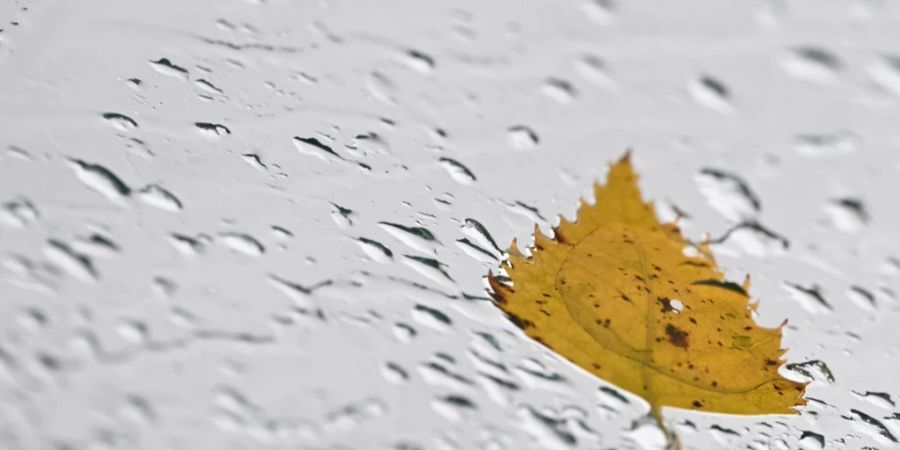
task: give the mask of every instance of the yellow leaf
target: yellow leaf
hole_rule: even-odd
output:
[[[501,267],[509,275],[511,285],[489,273],[488,278],[497,305],[529,336],[592,374],[645,398],[660,427],[665,431],[660,412],[662,406],[734,414],[796,414],[795,408],[804,405],[805,384],[790,381],[777,374],[785,351],[780,346],[782,327],[766,328],[756,325],[751,315],[756,306],[748,301],[749,277],[742,286],[725,280],[707,246],[691,246],[674,223],[660,223],[650,203],[643,202],[628,154],[611,166],[606,185],[595,184],[595,205],[581,204],[574,223],[561,218],[553,239],[543,235],[536,225],[531,257],[525,257],[513,242]]]

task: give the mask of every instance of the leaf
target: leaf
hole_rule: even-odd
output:
[[[662,406],[734,414],[796,414],[795,408],[804,405],[805,384],[791,381],[777,374],[785,349],[780,348],[781,329],[756,326],[751,314],[758,305],[748,300],[749,276],[742,286],[725,280],[706,244],[695,246],[688,242],[674,223],[659,223],[651,204],[642,201],[628,153],[610,169],[606,185],[595,184],[595,205],[581,203],[575,223],[561,217],[551,240],[535,226],[533,247],[530,258],[521,254],[514,239],[501,268],[508,274],[511,285],[489,272],[488,279],[496,304],[529,336],[589,372],[644,398],[650,405],[652,415],[665,432],[661,411]]]

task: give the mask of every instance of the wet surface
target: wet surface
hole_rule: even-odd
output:
[[[571,219],[580,199],[626,148],[632,148],[644,191],[664,219],[676,219],[688,237],[700,241],[708,232],[721,265],[736,283],[752,273],[751,296],[760,300],[758,323],[773,327],[787,317],[785,377],[809,381],[809,405],[796,416],[738,417],[667,410],[687,448],[891,448],[900,440],[900,394],[895,381],[900,362],[900,215],[895,194],[900,185],[900,9],[891,2],[753,2],[737,6],[708,2],[686,5],[604,1],[438,4],[255,1],[162,3],[8,1],[0,5],[0,385],[0,447],[7,449],[393,448],[397,449],[656,448],[662,440],[641,399],[594,378],[526,337],[488,301],[483,276],[496,267],[510,239],[529,244],[534,222],[548,233],[560,213]]]

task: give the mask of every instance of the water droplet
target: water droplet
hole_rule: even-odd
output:
[[[131,118],[125,115],[118,113],[103,113],[102,116],[107,122],[116,128],[122,131],[128,131],[137,128],[138,126],[137,122]]]
[[[800,285],[784,281],[783,285],[790,295],[790,297],[796,301],[808,312],[812,314],[829,314],[833,308],[825,299],[821,293],[820,289],[816,284],[809,287],[805,287]]]
[[[527,150],[535,148],[539,142],[539,136],[530,128],[523,125],[517,125],[509,128],[507,131],[508,142],[511,147],[518,150]]]
[[[379,242],[361,237],[356,240],[360,247],[367,256],[374,261],[383,263],[388,262],[393,259],[393,252],[388,248]]]
[[[467,398],[459,395],[449,395],[435,398],[431,404],[435,412],[452,422],[458,422],[462,420],[472,411],[477,409],[474,403]]]
[[[552,417],[526,405],[517,409],[517,414],[522,420],[520,426],[522,431],[534,437],[539,444],[540,448],[551,449],[569,449],[574,448],[579,443],[574,435],[566,429],[565,421]]]
[[[231,134],[231,130],[226,126],[221,124],[206,122],[195,122],[194,125],[202,134],[208,137],[215,138],[226,136]]]
[[[155,184],[151,184],[142,188],[135,192],[135,197],[147,204],[166,211],[177,212],[182,210],[182,203],[175,195],[160,186]]]
[[[25,228],[40,217],[38,210],[27,198],[19,198],[3,203],[0,207],[0,224],[19,229]]]
[[[723,236],[709,242],[714,244],[723,243],[734,243],[745,253],[755,256],[777,255],[784,254],[789,247],[789,240],[783,236],[771,230],[756,222],[742,222],[727,231]]]
[[[461,184],[466,185],[473,184],[476,180],[475,175],[465,166],[461,163],[451,158],[441,157],[439,161],[453,179]]]
[[[408,342],[417,335],[415,328],[408,324],[404,323],[396,323],[393,328],[394,334],[399,341],[404,342]]]
[[[160,58],[159,60],[153,61],[149,61],[150,65],[158,72],[164,75],[175,77],[184,81],[188,81],[188,70],[171,62],[168,58]]]
[[[332,207],[333,207],[332,211],[331,216],[335,223],[341,228],[345,228],[353,225],[353,220],[352,218],[355,214],[351,209],[343,207],[334,203],[331,203]]]
[[[884,444],[894,444],[898,443],[898,439],[894,436],[886,426],[877,419],[857,409],[850,409],[853,420],[854,427],[874,437],[880,442]]]
[[[730,99],[731,95],[727,87],[720,81],[714,78],[707,76],[702,76],[690,84],[689,90],[694,99],[701,105],[719,113],[728,114],[733,113],[734,109]]]
[[[134,344],[143,344],[147,342],[148,338],[148,330],[146,324],[138,321],[131,320],[127,320],[120,323],[117,328],[117,331],[120,336],[127,341]]]
[[[860,138],[856,135],[848,132],[841,132],[833,134],[800,135],[795,138],[793,147],[795,152],[800,155],[812,158],[827,158],[836,156],[853,154],[858,151]]]
[[[404,54],[404,61],[407,66],[421,73],[429,73],[435,68],[435,60],[430,56],[418,50],[407,50]]]
[[[196,85],[208,93],[213,94],[223,94],[224,92],[210,82],[204,79],[198,79],[194,81]]]
[[[385,379],[392,383],[401,384],[409,380],[409,375],[406,370],[402,368],[399,364],[392,362],[386,362],[382,369],[382,374],[384,375]]]
[[[859,399],[864,400],[874,405],[887,410],[892,410],[896,405],[892,399],[890,394],[886,392],[876,392],[868,391],[861,393],[855,391],[851,391],[852,394]]]
[[[452,288],[455,282],[446,271],[446,265],[432,258],[410,255],[404,255],[405,259],[404,262],[413,269],[431,280],[436,282],[444,287]]]
[[[823,49],[814,47],[801,47],[792,49],[781,61],[781,65],[787,74],[795,78],[813,82],[825,84],[834,83],[838,78],[838,74],[842,65],[838,58],[831,53]]]
[[[611,88],[616,86],[608,74],[607,64],[598,56],[590,54],[585,54],[578,58],[574,64],[574,69],[576,73],[588,81],[602,87]]]
[[[111,201],[118,204],[123,204],[125,199],[130,193],[130,188],[123,182],[111,171],[105,167],[98,164],[91,163],[76,159],[69,159],[71,165],[75,171],[77,178],[94,191],[98,192]]]
[[[103,235],[96,233],[92,233],[86,237],[79,237],[72,241],[70,245],[75,251],[92,257],[109,258],[116,256],[121,252],[118,245],[109,238]]]
[[[582,0],[581,5],[586,17],[593,22],[602,25],[607,25],[611,23],[615,17],[616,5],[613,0]]]
[[[301,154],[314,156],[324,161],[331,162],[344,160],[344,158],[339,155],[329,146],[323,143],[316,138],[312,137],[308,138],[304,138],[295,136],[293,140],[295,147]]]
[[[190,236],[176,233],[172,233],[170,236],[170,243],[182,254],[186,256],[196,256],[203,253],[208,242],[203,242],[209,240],[208,237],[195,238]]]
[[[784,367],[787,372],[794,374],[807,381],[828,384],[834,383],[835,379],[830,369],[823,361],[817,360],[812,360],[799,363],[787,363]]]
[[[576,91],[573,85],[568,81],[556,78],[551,78],[546,80],[542,86],[541,90],[545,95],[561,104],[567,104],[572,102],[576,95]]]
[[[392,105],[396,103],[393,97],[393,94],[396,89],[396,84],[389,78],[385,75],[379,72],[371,72],[367,78],[366,87],[371,96],[387,104]]]
[[[449,316],[438,310],[421,304],[418,304],[412,309],[411,314],[414,320],[439,332],[444,332],[450,329],[452,322]]]
[[[267,166],[263,163],[261,158],[259,155],[251,153],[246,153],[242,155],[243,159],[250,165],[254,168],[262,172],[267,172]]]
[[[900,57],[889,55],[884,55],[869,65],[868,70],[870,76],[877,85],[886,91],[900,97]]]
[[[315,290],[332,284],[332,280],[326,280],[309,286],[305,286],[298,283],[289,281],[274,275],[267,277],[267,282],[294,302],[298,306],[302,308],[312,309],[315,305],[311,301],[310,296]]]
[[[866,311],[875,311],[876,305],[875,296],[870,291],[858,286],[851,286],[847,292],[847,297],[853,304]]]
[[[44,248],[44,253],[50,261],[58,265],[64,271],[77,280],[85,282],[94,282],[99,279],[99,275],[90,258],[76,251],[64,242],[50,238]]]
[[[406,245],[415,250],[428,253],[433,253],[440,244],[434,235],[427,228],[417,226],[409,227],[403,225],[387,222],[379,222],[379,226],[389,234]]]
[[[257,240],[253,237],[245,233],[229,232],[220,233],[220,237],[225,245],[231,249],[239,253],[250,256],[262,256],[265,252],[265,247]]]
[[[711,168],[703,168],[695,179],[700,191],[714,209],[718,211],[725,217],[731,220],[737,221],[754,217],[761,208],[761,203],[745,181],[737,175]]]
[[[831,222],[838,230],[849,233],[857,232],[869,222],[869,216],[863,203],[861,200],[847,197],[833,200],[826,205],[825,210]]]
[[[463,250],[468,255],[474,259],[479,260],[477,261],[493,264],[499,260],[494,254],[472,242],[467,237],[456,241],[457,246]]]
[[[825,445],[825,437],[821,434],[810,431],[802,431],[800,438],[800,443],[804,448],[811,449],[819,450],[824,449]]]

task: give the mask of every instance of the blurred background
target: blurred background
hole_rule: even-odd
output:
[[[760,324],[773,327],[786,318],[787,377],[809,381],[809,405],[797,416],[739,417],[666,410],[687,448],[890,448],[900,440],[899,372],[900,188],[900,4],[884,1],[620,2],[596,0],[460,2],[370,1],[4,1],[0,5],[0,446],[4,449],[651,449],[663,445],[641,399],[593,377],[522,335],[487,299],[484,278],[514,237],[529,244],[534,222],[548,233],[560,214],[570,218],[614,160],[630,147],[644,194],[666,221],[677,217],[690,240],[711,236],[720,265],[732,280],[751,273]]]

